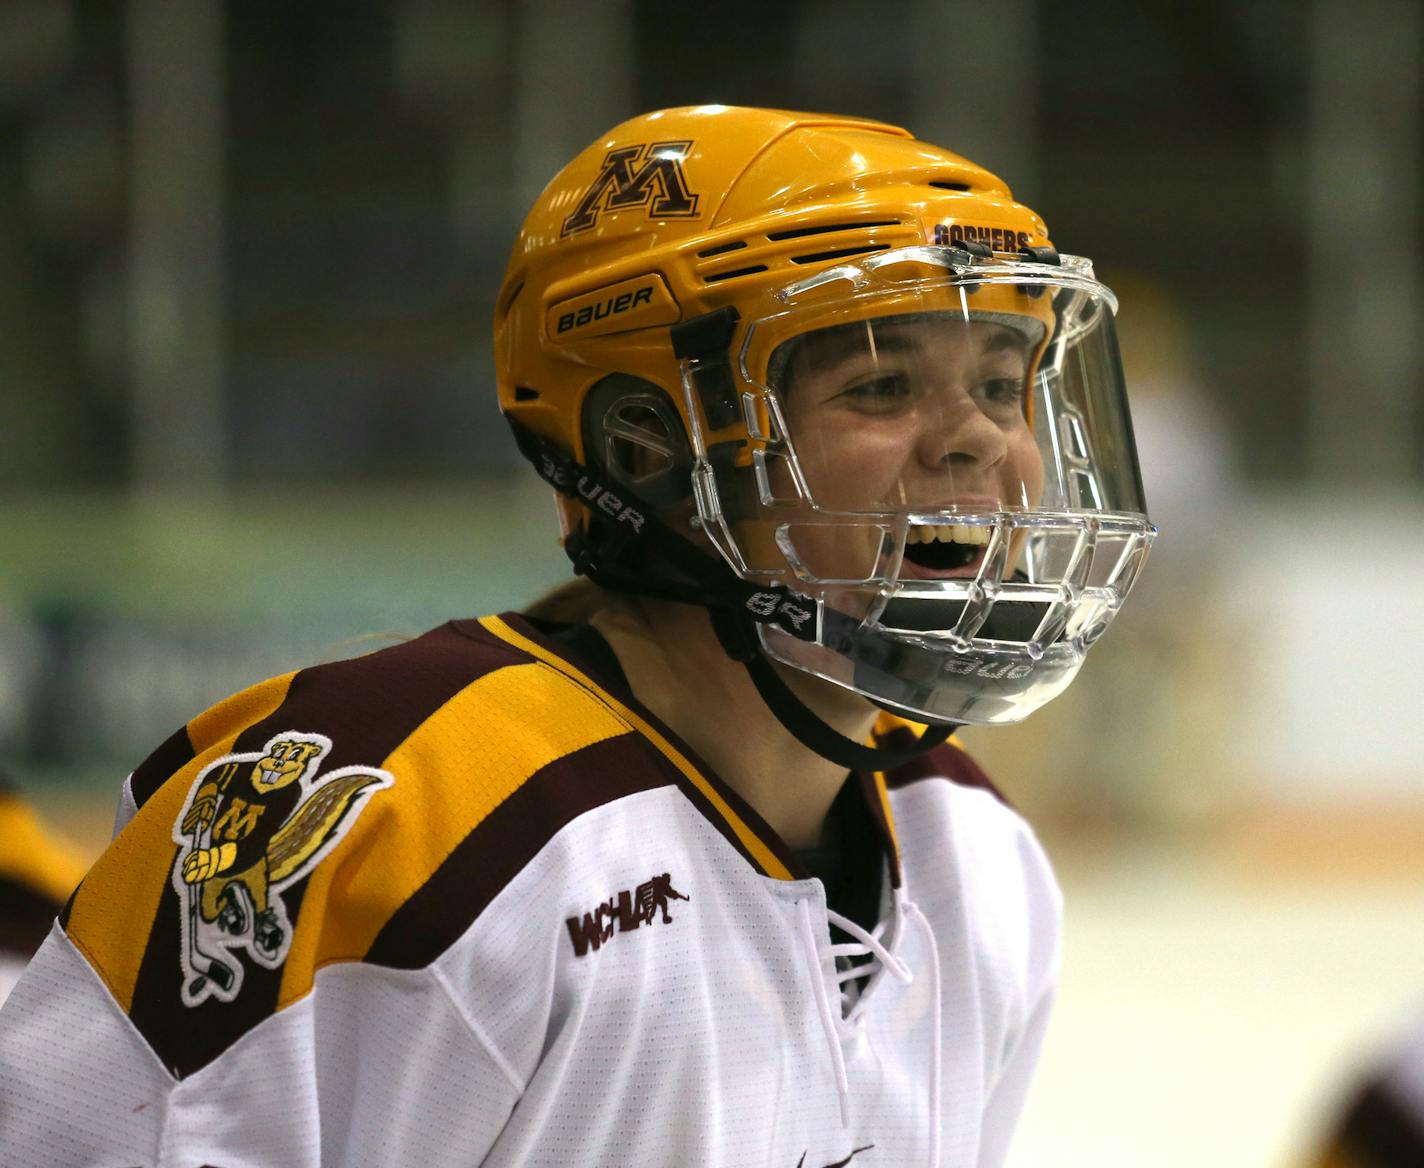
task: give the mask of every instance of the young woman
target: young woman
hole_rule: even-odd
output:
[[[521,449],[556,492],[576,581],[522,613],[453,622],[397,648],[267,681],[198,716],[127,780],[123,829],[80,888],[0,1020],[0,1162],[336,1165],[990,1165],[1002,1162],[1038,1053],[1057,975],[1059,895],[1034,835],[950,740],[955,724],[1014,722],[1063,689],[1122,602],[1150,544],[1112,331],[1114,301],[1083,260],[1058,255],[1040,219],[985,170],[895,128],[856,119],[717,106],[656,112],[618,126],[557,175],[525,221],[497,306],[499,397]]]

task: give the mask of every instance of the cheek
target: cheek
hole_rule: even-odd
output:
[[[812,524],[789,524],[787,534],[794,552],[794,557],[804,571],[815,579],[858,581],[875,576],[881,558],[882,534],[878,527],[866,525],[835,526]]]
[[[900,495],[896,487],[913,452],[913,430],[862,421],[858,424],[823,429],[810,440],[803,439],[796,447],[798,459],[817,505],[828,510],[858,509],[894,503]]]
[[[1014,433],[1010,440],[1008,454],[1004,462],[1005,474],[1005,497],[1019,504],[1026,496],[1028,507],[1037,507],[1042,501],[1045,470],[1041,453],[1032,432],[1026,427]]]
[[[1028,508],[1036,508],[1042,500],[1045,471],[1042,457],[1032,432],[1025,428],[1010,444],[1008,456],[1005,460],[1006,480],[1003,485],[1004,497],[1019,505],[1026,501]],[[1028,531],[1020,529],[1013,533],[1004,579],[1011,578],[1015,569],[1023,567],[1023,555],[1027,545]]]

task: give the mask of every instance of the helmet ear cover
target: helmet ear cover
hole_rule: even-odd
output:
[[[682,509],[691,510],[693,456],[686,427],[670,395],[653,381],[616,371],[603,376],[588,389],[581,404],[579,424],[585,465],[570,464],[579,474],[580,489],[569,493],[584,504],[585,520],[565,537],[565,548],[577,574],[586,575],[610,591],[697,602],[707,586],[703,562],[688,563],[670,552],[678,539],[672,516]],[[623,510],[607,508],[610,497],[634,509],[640,519],[632,525]],[[599,484],[598,501],[582,488],[585,481]]]
[[[608,373],[586,393],[579,420],[586,467],[578,468],[583,479],[603,484],[596,507],[581,489],[573,493],[585,503],[586,520],[565,538],[565,547],[577,571],[611,590],[709,606],[733,577],[716,553],[686,527],[696,523],[691,474],[695,459],[684,421],[670,395],[658,384],[626,373]],[[712,463],[728,471],[743,444],[729,441],[708,451]],[[608,508],[610,498],[637,509],[642,518],[633,526],[621,510]],[[755,592],[761,585],[744,584],[740,591]]]
[[[581,411],[581,435],[586,464],[601,467],[611,481],[656,508],[671,508],[692,498],[691,473],[693,458],[684,423],[669,394],[656,384],[625,373],[611,373],[596,382],[586,394]]]

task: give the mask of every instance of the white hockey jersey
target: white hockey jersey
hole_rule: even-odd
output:
[[[835,946],[822,887],[754,812],[630,696],[598,682],[528,623],[514,616],[457,622],[383,652],[278,678],[233,697],[182,728],[129,779],[126,825],[81,886],[0,1015],[0,1164],[7,1168],[192,1168],[688,1166],[807,1168],[1002,1164],[1040,1046],[1057,973],[1060,899],[1044,855],[1026,824],[994,795],[965,754],[946,745],[906,769],[861,780],[885,847],[887,878],[880,927]]]

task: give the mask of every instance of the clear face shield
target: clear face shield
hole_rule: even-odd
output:
[[[735,369],[748,441],[730,441],[709,427],[695,395],[696,362],[684,363],[696,466],[693,475],[700,525],[743,579],[785,585],[817,602],[815,640],[801,640],[773,626],[760,626],[768,656],[863,694],[883,706],[923,720],[980,724],[1016,722],[1063,690],[1123,602],[1156,534],[1147,520],[1113,326],[1115,299],[1081,258],[1064,257],[1059,265],[979,258],[944,247],[910,247],[818,273],[779,292],[783,310],[750,323]]]

